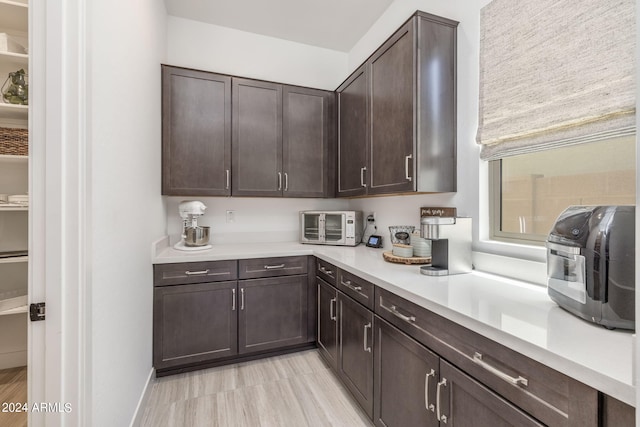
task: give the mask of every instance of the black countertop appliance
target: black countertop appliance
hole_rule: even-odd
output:
[[[558,217],[547,239],[547,272],[548,294],[560,307],[582,318],[611,329],[618,328],[635,330],[635,206],[570,206]]]

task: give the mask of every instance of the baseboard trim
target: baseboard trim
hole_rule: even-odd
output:
[[[130,427],[141,427],[144,414],[144,410],[146,407],[153,388],[153,384],[155,381],[155,370],[153,367],[150,372],[143,391],[139,400],[131,422]]]
[[[6,369],[18,367],[27,366],[28,356],[27,350],[22,351],[13,352],[5,353],[0,353],[0,369]]]

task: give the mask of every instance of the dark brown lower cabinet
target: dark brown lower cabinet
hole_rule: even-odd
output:
[[[338,291],[339,352],[338,357],[338,373],[343,382],[366,413],[371,419],[373,412],[373,313],[344,294]]]
[[[435,410],[436,385],[439,374],[439,357],[435,354],[376,316],[375,323],[375,368],[374,372],[375,386],[375,403],[374,422],[376,426],[387,427],[428,426],[438,426]]]
[[[238,281],[239,295],[238,338],[239,353],[243,354],[306,343],[308,334],[307,325],[307,275],[297,275],[272,278],[242,280]]]
[[[318,291],[318,327],[317,342],[319,350],[333,369],[337,368],[338,345],[337,338],[338,334],[337,323],[337,290],[320,278],[317,278],[318,284],[317,293]]]
[[[155,287],[154,292],[154,365],[156,369],[170,368],[182,365],[208,361],[235,355],[237,350],[236,281],[219,282]]]
[[[375,391],[375,408],[374,421],[376,426],[391,427],[418,426],[477,426],[481,427],[520,426],[539,426],[543,425],[466,374],[454,367],[414,340],[379,318],[376,318]]]
[[[468,426],[506,427],[519,426],[526,427],[543,425],[480,383],[448,363],[441,358],[440,363],[440,377],[436,387],[436,415],[440,420],[442,425],[463,427]]]

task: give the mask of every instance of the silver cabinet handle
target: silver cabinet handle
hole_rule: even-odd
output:
[[[188,275],[198,275],[207,274],[209,271],[209,269],[205,269],[207,270],[195,271],[185,271],[185,274]]]
[[[330,319],[334,321],[337,321],[337,315],[336,317],[335,311],[334,304],[338,303],[336,298],[332,298],[330,301]]]
[[[244,288],[241,288],[241,297],[240,310],[244,310],[245,301],[245,297]]]
[[[319,270],[324,273],[328,275],[329,276],[333,277],[333,271],[328,269],[323,266],[320,266],[319,264]]]
[[[364,181],[364,175],[367,169],[366,167],[362,167],[361,170],[361,185],[362,187],[366,187],[367,186]]]
[[[236,290],[234,289],[232,289],[232,311],[235,311],[236,309]]]
[[[445,377],[441,381],[437,383],[436,397],[436,401],[437,413],[436,411],[437,420],[445,424],[447,423],[447,416],[441,414],[441,402],[440,398],[441,394],[441,387],[443,386],[447,386],[447,381]]]
[[[366,352],[371,352],[371,348],[372,347],[368,346],[368,338],[367,329],[370,329],[372,326],[371,322],[367,323],[369,324],[364,325],[363,347],[363,350]]]
[[[285,264],[280,264],[278,265],[266,265],[265,264],[264,269],[269,270],[276,269],[280,269],[285,267]]]
[[[412,181],[412,177],[409,174],[409,160],[412,159],[412,154],[405,156],[405,177],[408,181]]]
[[[282,173],[280,172],[278,172],[278,191],[282,190]]]
[[[341,284],[357,292],[359,292],[363,289],[362,288],[361,286],[353,286],[350,280],[345,281],[347,282],[341,280]]]
[[[528,386],[528,379],[521,376],[513,377],[507,374],[492,366],[483,360],[483,356],[480,352],[475,352],[473,356],[473,360],[474,362],[493,374],[515,386]]]
[[[407,322],[412,323],[416,321],[416,317],[412,315],[408,316],[403,314],[398,311],[396,306],[392,304],[389,308],[382,306],[385,308],[397,317]]]
[[[285,181],[284,191],[288,191],[288,173],[285,172],[284,175],[284,183]]]
[[[434,405],[429,403],[429,380],[432,375],[435,379],[435,370],[431,368],[430,372],[425,375],[425,408],[433,413],[435,409]]]
[[[226,181],[225,189],[227,189],[227,191],[230,187],[230,171],[228,168],[225,172],[225,183]]]

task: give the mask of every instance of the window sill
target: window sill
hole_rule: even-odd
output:
[[[475,245],[473,255],[473,263],[476,270],[520,280],[542,286],[546,286],[546,278],[547,274],[546,261],[546,248],[541,246],[536,246],[503,242],[492,240],[481,240]]]

